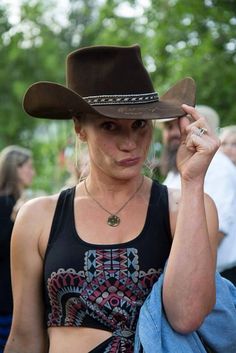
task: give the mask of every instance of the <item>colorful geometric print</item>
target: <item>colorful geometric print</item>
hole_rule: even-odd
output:
[[[133,351],[133,340],[139,312],[141,306],[162,271],[154,269],[150,269],[146,272],[140,270],[138,252],[136,248],[127,248],[125,249],[102,249],[90,250],[85,253],[84,260],[84,270],[76,272],[74,269],[64,269],[60,268],[57,272],[53,272],[48,280],[48,293],[51,307],[51,311],[48,316],[48,326],[67,326],[82,327],[87,319],[95,320],[97,328],[102,327],[113,333],[113,338],[105,351],[111,353],[124,352],[128,353]]]

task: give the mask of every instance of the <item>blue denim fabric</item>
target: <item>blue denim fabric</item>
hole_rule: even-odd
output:
[[[185,335],[180,334],[173,330],[168,322],[163,309],[162,302],[162,294],[163,274],[159,279],[157,283],[153,287],[152,291],[144,303],[141,309],[136,332],[134,353],[140,353],[142,347],[144,353],[206,353],[198,334],[199,333],[213,350],[218,353],[236,353],[236,288],[233,284],[216,273],[216,303],[214,308],[211,313],[207,316],[198,331]]]

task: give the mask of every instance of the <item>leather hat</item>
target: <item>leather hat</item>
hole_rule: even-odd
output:
[[[161,97],[159,97],[153,86],[151,79],[142,61],[140,48],[137,44],[130,46],[94,46],[81,48],[69,54],[66,61],[67,79],[67,83],[65,86],[54,82],[42,81],[35,83],[28,88],[23,100],[23,107],[28,114],[34,117],[52,119],[70,119],[73,117],[78,117],[84,113],[90,113],[111,118],[128,119],[162,119],[182,116],[186,114],[180,106],[184,103],[193,106],[195,105],[195,83],[192,78],[187,77],[180,81],[172,87]]]

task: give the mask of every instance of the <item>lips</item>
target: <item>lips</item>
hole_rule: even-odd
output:
[[[118,165],[124,167],[128,167],[136,165],[140,162],[140,158],[138,157],[134,157],[136,158],[128,158],[121,160],[117,162]]]

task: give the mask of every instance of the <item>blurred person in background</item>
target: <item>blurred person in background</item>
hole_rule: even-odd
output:
[[[30,150],[17,146],[12,145],[5,148],[0,152],[0,352],[2,352],[9,333],[12,319],[12,308],[13,310],[10,268],[10,247],[11,235],[16,215],[23,202],[23,192],[32,182],[33,177],[35,173],[32,158],[32,154]]]
[[[210,195],[215,202],[217,208],[219,221],[219,244],[217,258],[217,269],[222,275],[236,284],[236,195],[236,170],[229,158],[221,151],[217,151],[210,164],[206,173],[204,184],[204,189],[206,193]],[[162,131],[162,135],[163,149],[158,168],[164,179],[163,183],[169,187],[179,189],[181,188],[181,179],[176,164],[176,157],[178,149],[180,145],[180,140],[181,136],[177,120],[170,120],[160,124]],[[208,106],[202,105],[198,105],[196,108],[199,114],[205,117],[212,131],[219,132],[219,115],[215,110]]]
[[[220,130],[220,134],[219,137],[221,141],[221,148],[220,146],[221,151],[227,155],[231,160],[234,164],[236,167],[236,125],[231,125],[224,127]]]

